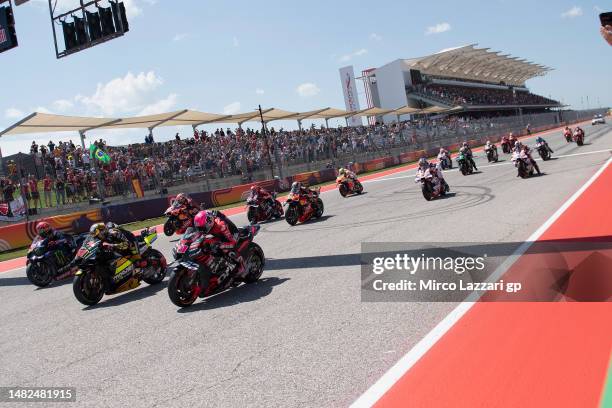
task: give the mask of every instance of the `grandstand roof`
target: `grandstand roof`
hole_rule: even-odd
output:
[[[260,120],[260,112],[256,110],[251,112],[228,115],[207,113],[187,109],[172,112],[127,118],[104,118],[76,117],[34,112],[3,131],[0,131],[0,136],[36,133],[47,133],[67,131],[84,132],[95,129],[122,129],[131,128],[152,129],[156,127],[175,126],[196,126],[209,123],[232,123],[241,124],[245,122]],[[327,119],[338,118],[347,118],[353,116],[376,116],[391,113],[399,114],[414,113],[438,113],[450,110],[446,108],[432,107],[424,110],[406,107],[395,110],[389,110],[376,107],[353,112],[332,108],[326,108],[300,113],[292,112],[274,108],[263,110],[262,115],[265,122],[281,120]]]
[[[522,85],[529,79],[537,76],[541,76],[553,69],[522,59],[485,48],[477,48],[475,44],[457,47],[443,50],[437,53],[423,57],[403,60],[409,69],[417,69],[426,74],[477,81],[498,83],[502,81],[510,85]]]

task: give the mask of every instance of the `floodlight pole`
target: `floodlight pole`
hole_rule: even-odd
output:
[[[85,148],[85,131],[79,131],[80,141],[81,139],[81,145],[84,150]]]
[[[262,107],[261,109],[261,105],[258,105],[258,109],[262,126],[262,134],[264,138],[266,147],[267,147],[267,156],[269,161],[271,165],[272,178],[274,178],[274,166],[272,162],[269,150],[270,150],[270,146],[268,142],[268,140],[265,121],[264,122]],[[276,148],[275,150],[275,158],[276,156]]]

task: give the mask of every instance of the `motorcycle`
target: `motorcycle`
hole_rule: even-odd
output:
[[[450,155],[451,154],[438,154],[437,158],[443,170],[449,169],[453,169],[452,159]]]
[[[320,198],[320,188],[315,189],[311,189],[312,193],[312,199],[305,195],[301,195],[299,191],[292,191],[290,192],[284,205],[288,207],[285,213],[285,219],[291,226],[295,226],[298,222],[303,223],[313,217],[315,218],[319,218],[323,215],[324,209],[323,201]]]
[[[357,194],[363,194],[363,187],[361,183],[357,179],[353,179],[343,176],[338,176],[336,180],[337,186],[342,197],[346,197],[350,194],[356,193]]]
[[[73,292],[78,301],[89,306],[97,304],[105,294],[112,295],[135,289],[143,281],[150,285],[158,284],[162,282],[166,275],[167,269],[166,259],[160,251],[152,249],[151,245],[157,238],[157,233],[153,230],[145,229],[140,236],[135,237],[138,250],[140,256],[125,256],[111,250],[107,250],[99,239],[89,236],[78,251],[75,260],[79,268],[75,275],[73,286]]]
[[[68,236],[71,242],[58,246],[51,247],[49,239],[35,239],[28,250],[26,264],[26,275],[29,281],[36,286],[41,287],[46,287],[54,281],[59,281],[73,276],[73,272],[69,271],[60,273],[60,269],[67,265],[74,258],[77,251],[85,239],[86,234],[75,237]]]
[[[497,148],[494,146],[496,145],[491,145],[492,147],[486,150],[485,151],[487,155],[488,162],[498,162],[498,155]]]
[[[583,146],[584,144],[584,132],[579,132],[581,131],[574,133],[574,141],[576,142],[577,146]]]
[[[436,188],[434,183],[433,176],[428,170],[424,172],[419,168],[415,180],[416,183],[421,183],[422,194],[427,201],[430,201],[440,196],[445,196],[450,190],[449,185],[445,181],[441,182],[444,183],[438,188]]]
[[[273,218],[280,219],[284,214],[284,210],[281,203],[276,198],[276,192],[271,193],[274,203],[274,208],[268,208],[271,206],[267,203],[259,203],[258,195],[250,195],[247,200],[247,217],[250,223],[253,224],[271,220]]]
[[[501,145],[503,153],[508,154],[511,152],[511,147],[510,143],[508,139],[504,137],[503,139],[502,137]]]
[[[471,163],[463,153],[460,153],[457,159],[457,162],[460,170],[463,175],[465,176],[469,174],[472,174],[474,170],[472,165]]]
[[[516,152],[513,155],[512,159],[518,171],[518,176],[524,179],[533,176],[534,172],[534,168],[532,164],[528,158]]]
[[[183,206],[177,203],[173,203],[165,212],[164,215],[168,218],[164,224],[164,234],[167,236],[171,236],[175,233],[180,234],[184,234],[187,229],[193,225],[193,218],[188,215],[185,210]]]
[[[572,132],[565,132],[564,135],[565,138],[567,143],[569,143],[573,142],[573,136]]]
[[[237,265],[222,254],[214,249],[217,238],[195,231],[191,231],[183,236],[173,251],[175,261],[172,268],[168,285],[168,294],[172,302],[178,307],[187,307],[193,304],[198,297],[205,298],[224,291],[239,284],[234,277],[234,272]],[[260,246],[253,242],[253,238],[257,235],[260,226],[255,225],[239,229],[238,244],[238,253],[244,258],[247,274],[242,280],[248,284],[256,282],[262,275],[265,262],[265,256]],[[199,268],[203,268],[206,278],[202,279]]]
[[[546,161],[550,159],[550,152],[547,145],[543,143],[539,143],[538,145],[537,143],[537,149],[539,154],[542,159],[542,160]]]

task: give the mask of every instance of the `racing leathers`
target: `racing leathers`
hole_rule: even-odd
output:
[[[237,237],[239,233],[238,229],[233,222],[222,213],[217,211],[207,211],[207,216],[213,218],[212,225],[207,233],[212,235],[220,241],[218,248],[220,250],[236,265],[236,277],[243,278],[246,276],[246,269],[244,259],[238,252],[237,244],[238,245]]]
[[[531,154],[531,150],[528,146],[524,145],[519,154],[519,157],[523,159],[529,160],[529,161],[535,169],[537,171],[538,175],[541,175],[541,172],[538,166],[536,161],[533,158]]]
[[[473,155],[471,149],[466,145],[465,145],[461,147],[460,152],[461,153],[462,153],[471,164],[475,171],[476,170],[477,171],[478,170],[476,165],[473,159]]]

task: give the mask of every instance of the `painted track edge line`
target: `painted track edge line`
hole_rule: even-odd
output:
[[[415,363],[430,350],[445,333],[449,331],[474,304],[474,301],[464,301],[455,308],[424,337],[377,381],[350,405],[351,408],[363,408],[373,406],[402,376],[406,374]],[[535,241],[570,207],[594,182],[608,167],[612,162],[611,156],[586,183],[579,189],[549,218],[492,274],[491,278],[497,280],[531,245]]]

